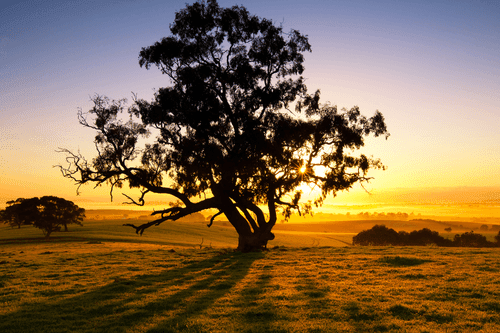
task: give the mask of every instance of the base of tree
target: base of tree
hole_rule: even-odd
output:
[[[269,231],[270,232],[261,232],[255,233],[248,235],[239,235],[238,246],[237,250],[243,252],[267,251],[267,244],[269,240],[273,240],[275,237],[273,233]]]

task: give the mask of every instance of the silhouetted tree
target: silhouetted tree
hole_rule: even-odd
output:
[[[128,110],[131,120],[122,123],[117,115],[126,108],[124,100],[114,101],[102,96],[93,97],[94,107],[87,113],[79,112],[79,120],[82,125],[98,132],[95,141],[99,153],[90,163],[81,155],[65,150],[69,166],[61,168],[63,175],[80,183],[109,183],[112,189],[124,185],[141,190],[138,200],[127,196],[131,203],[142,205],[148,192],[170,195],[178,202],[174,206],[152,213],[159,216],[155,221],[132,227],[141,235],[146,228],[208,209],[217,209],[209,224],[223,213],[239,234],[238,248],[244,251],[266,247],[268,241],[274,239],[272,231],[280,211],[288,218],[293,211],[308,213],[314,204],[318,207],[328,195],[350,188],[355,183],[368,181],[367,172],[373,168],[384,168],[380,161],[363,155],[355,156],[350,153],[363,146],[366,135],[388,136],[383,116],[378,110],[371,119],[361,115],[358,107],[347,110],[320,103],[320,93],[307,94],[303,73],[304,52],[312,50],[307,37],[296,30],[286,33],[271,21],[252,15],[241,5],[222,9],[215,0],[195,2],[176,13],[175,20],[170,27],[171,35],[140,51],[138,63],[148,69],[154,65],[169,78],[171,85],[157,90],[151,103],[134,97],[134,103]],[[301,202],[302,193],[298,187],[306,183],[321,190],[315,202]],[[156,141],[139,148],[138,141],[152,132],[158,133]]]
[[[9,201],[10,205],[5,211],[9,210],[15,212],[17,221],[21,221],[22,224],[30,224],[42,230],[47,239],[53,231],[59,231],[63,225],[67,231],[67,224],[75,224],[82,225],[83,218],[85,217],[85,210],[79,207],[72,202],[64,199],[52,196],[45,196],[40,198],[36,197],[27,199],[21,198],[14,201]]]
[[[375,246],[398,245],[400,244],[400,238],[397,232],[393,228],[388,228],[384,225],[376,225],[368,230],[364,230],[353,237],[353,245],[357,245],[366,246],[370,245]]]
[[[417,231],[416,230],[409,233],[407,240],[404,244],[406,245],[421,246],[429,245],[434,244],[440,246],[447,246],[451,245],[451,241],[446,239],[439,235],[439,233],[431,230],[427,228],[422,229]]]
[[[488,247],[493,246],[493,243],[489,242],[484,235],[478,234],[471,231],[472,232],[467,232],[460,235],[455,235],[453,242],[455,246],[462,247]]]
[[[417,231],[415,230],[409,233],[404,231],[397,232],[393,229],[389,229],[384,225],[376,225],[369,230],[365,230],[353,237],[353,245],[388,245],[423,246],[433,244],[440,246],[452,247],[489,247],[500,246],[500,232],[495,237],[495,242],[489,242],[484,235],[474,233],[473,231],[464,233],[460,235],[456,234],[453,240],[448,239],[440,236],[438,232],[425,228]]]
[[[33,222],[27,219],[29,215],[27,211],[27,206],[23,204],[24,198],[18,198],[18,199],[7,202],[7,206],[4,210],[0,211],[0,221],[10,225],[13,228],[17,226],[19,229],[23,225],[29,225]]]
[[[384,225],[376,225],[368,230],[363,231],[353,237],[353,245],[391,245],[414,246],[423,246],[433,244],[440,246],[452,246],[453,242],[440,236],[439,233],[426,228],[417,231],[415,230],[409,233],[405,231],[396,232],[393,228],[388,228]]]
[[[82,226],[83,219],[85,216],[85,209],[79,207],[72,202],[64,199],[52,196],[45,196],[40,199],[41,204],[44,208],[44,211],[42,215],[47,217],[46,219],[42,218],[42,220],[48,220],[52,219],[56,225],[63,226],[66,233],[68,230],[68,224],[74,224]],[[37,227],[41,228],[41,224]]]

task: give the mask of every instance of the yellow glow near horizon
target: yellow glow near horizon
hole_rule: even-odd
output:
[[[367,1],[333,2],[294,2],[294,6],[283,6],[277,2],[255,2],[245,4],[250,13],[283,23],[286,32],[293,27],[308,36],[314,52],[305,54],[305,78],[309,93],[321,89],[321,103],[329,101],[340,109],[359,106],[361,113],[369,117],[378,109],[384,116],[391,135],[387,141],[382,138],[368,138],[359,153],[381,159],[387,170],[372,170],[367,174],[374,179],[364,185],[369,194],[357,184],[352,190],[330,195],[316,212],[416,212],[468,216],[500,216],[500,132],[497,127],[500,122],[499,74],[500,48],[495,32],[500,30],[498,6],[484,2],[456,6],[451,2],[422,1],[417,4],[405,2],[376,3]],[[164,25],[175,20],[175,12],[185,7],[185,0],[153,1],[147,7],[135,2],[108,2],[95,12],[82,1],[69,6],[54,6],[47,2],[39,2],[30,6],[12,5],[0,14],[4,35],[0,37],[0,57],[4,71],[0,86],[0,210],[11,200],[48,195],[62,197],[89,209],[94,207],[132,209],[141,208],[123,204],[122,192],[135,197],[136,192],[126,188],[114,190],[114,202],[110,202],[109,185],[94,189],[92,184],[81,188],[81,195],[77,196],[74,182],[64,178],[54,165],[65,164],[64,155],[55,152],[60,147],[80,152],[90,161],[96,156],[93,131],[79,126],[76,114],[80,106],[84,112],[93,106],[88,97],[96,92],[115,99],[131,97],[131,90],[142,99],[149,100],[156,89],[170,85],[157,69],[146,70],[137,65],[138,51],[169,34]],[[147,208],[167,206],[172,197],[161,195],[147,195]],[[317,188],[302,185],[304,200],[315,199]],[[297,163],[295,172],[303,176],[309,170]],[[218,0],[222,7],[233,6],[232,0]]]

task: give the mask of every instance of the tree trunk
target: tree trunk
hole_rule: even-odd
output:
[[[231,223],[239,235],[238,246],[237,250],[244,252],[259,251],[265,249],[268,241],[274,239],[274,235],[268,230],[264,230],[260,228],[254,230],[250,227],[249,223],[241,213],[238,210],[229,197],[222,197],[220,200],[221,209],[230,223]]]
[[[64,224],[64,225],[65,230],[63,231],[67,232],[68,230],[67,224]]]
[[[269,231],[263,231],[259,230],[250,234],[239,235],[238,244],[238,250],[244,252],[248,252],[266,250],[267,248],[267,244],[269,240],[273,240],[275,237],[273,233]]]

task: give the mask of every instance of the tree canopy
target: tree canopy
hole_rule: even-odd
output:
[[[244,6],[221,8],[215,0],[197,2],[177,12],[169,36],[139,51],[139,65],[148,69],[155,65],[168,79],[169,85],[157,90],[151,102],[134,97],[134,104],[127,108],[125,100],[114,100],[98,95],[93,97],[94,107],[86,113],[79,111],[79,120],[82,125],[96,131],[97,156],[90,162],[78,153],[65,149],[69,166],[60,166],[63,175],[82,185],[87,183],[110,184],[111,190],[124,185],[140,189],[141,195],[134,199],[127,195],[132,203],[143,205],[147,193],[160,193],[171,196],[175,204],[171,207],[152,213],[158,215],[157,220],[134,227],[140,235],[148,227],[208,209],[217,210],[209,225],[223,213],[239,234],[238,249],[247,250],[265,247],[274,237],[271,231],[280,212],[287,218],[295,211],[306,214],[315,205],[320,206],[327,196],[352,187],[355,183],[368,181],[367,172],[372,168],[385,168],[378,159],[352,153],[364,145],[364,139],[369,135],[389,137],[384,118],[378,110],[370,119],[362,115],[358,107],[340,110],[334,105],[320,103],[320,91],[308,95],[303,74],[304,53],[312,51],[307,36],[294,29],[285,33],[282,27],[269,20],[250,14]],[[318,197],[312,202],[302,200],[301,184],[318,189]],[[131,119],[126,122],[120,120],[119,114],[127,109]],[[139,146],[152,133],[157,133],[156,140]]]
[[[20,229],[22,225],[29,225],[33,223],[30,217],[32,215],[26,203],[22,204],[26,199],[22,198],[18,198],[18,199],[7,202],[7,207],[3,210],[0,211],[0,220],[6,224],[8,224],[12,227],[16,226]]]
[[[72,202],[64,199],[53,196],[45,196],[40,198],[36,197],[27,199],[23,198],[7,202],[8,205],[5,210],[0,212],[0,216],[1,220],[12,225],[16,225],[19,227],[24,224],[32,225],[42,230],[47,239],[53,231],[59,231],[63,225],[67,231],[67,224],[74,224],[81,225],[85,216],[85,210],[79,207]]]
[[[353,245],[368,246],[385,246],[389,245],[402,246],[422,246],[433,245],[449,247],[496,247],[500,246],[500,232],[494,237],[495,241],[490,243],[484,235],[474,233],[473,231],[455,235],[453,240],[440,236],[438,232],[425,228],[418,230],[411,231],[410,233],[403,231],[398,232],[391,228],[388,228],[384,225],[375,225],[370,229],[362,231],[353,237]]]

